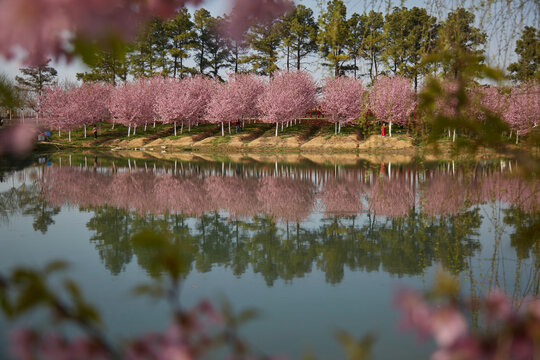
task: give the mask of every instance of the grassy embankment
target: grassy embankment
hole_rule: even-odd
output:
[[[403,133],[395,132],[392,138],[382,138],[374,133],[362,134],[356,127],[343,127],[340,134],[335,135],[333,125],[312,122],[293,125],[280,130],[278,136],[274,137],[275,125],[256,123],[246,123],[243,131],[237,133],[233,124],[229,135],[227,124],[225,128],[225,136],[221,136],[221,130],[219,125],[204,124],[192,127],[189,133],[185,125],[181,135],[177,127],[177,136],[173,135],[173,125],[149,125],[145,132],[141,126],[137,130],[136,135],[127,136],[127,129],[123,126],[116,125],[113,130],[110,124],[103,124],[100,129],[98,139],[94,140],[90,127],[85,139],[81,128],[71,133],[72,142],[68,141],[67,133],[63,132],[59,138],[57,131],[53,133],[50,139],[50,143],[61,148],[137,149],[143,148],[148,151],[160,151],[163,149],[178,150],[243,151],[315,151],[332,152],[381,151],[414,151],[413,139]]]

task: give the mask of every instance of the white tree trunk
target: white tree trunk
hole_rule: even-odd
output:
[[[452,137],[451,136],[451,131],[448,127],[448,138]]]
[[[341,121],[339,121],[338,124],[338,133],[342,132],[341,131]]]
[[[61,130],[59,127],[58,132],[58,136],[61,137]]]
[[[184,133],[183,132],[184,121],[182,119],[181,125],[180,134]]]
[[[113,120],[112,127],[113,131],[115,127],[115,123]]]
[[[130,135],[131,125],[128,126],[128,131],[127,135],[129,138]]]
[[[221,124],[221,128],[222,138],[224,135],[224,125],[222,120]]]
[[[278,128],[279,124],[277,120],[276,122],[275,137],[279,136],[278,135]]]
[[[229,136],[231,133],[231,123],[232,122],[228,121],[228,130]]]
[[[455,142],[456,134],[456,129],[453,129],[453,134],[452,141]]]
[[[133,135],[136,135],[136,130],[137,126],[135,123],[133,130]]]
[[[147,123],[145,122],[144,128],[144,132],[146,132],[147,128]]]
[[[281,130],[283,133],[284,127],[284,123],[282,120],[281,125]]]
[[[71,141],[71,130],[68,131],[68,137],[70,143]]]
[[[190,132],[191,128],[191,120],[188,120],[188,132]]]
[[[153,128],[155,128],[156,122],[154,119],[153,124]]]
[[[511,129],[510,133],[509,138],[511,138],[513,133],[513,129]]]
[[[174,121],[174,136],[177,136],[177,132],[176,121]]]
[[[516,134],[516,146],[518,143],[519,135],[517,131]]]
[[[389,137],[392,137],[392,121],[390,121],[389,124]]]
[[[87,133],[86,124],[83,125],[84,129],[84,138],[87,138]]]

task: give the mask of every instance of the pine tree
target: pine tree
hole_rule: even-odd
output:
[[[327,61],[324,65],[332,69],[335,76],[343,75],[345,71],[345,63],[350,59],[346,52],[348,32],[348,28],[346,18],[346,7],[342,0],[333,0],[328,2],[326,10],[319,16],[319,26],[320,30],[318,35],[319,49],[320,53]]]
[[[57,70],[47,64],[52,60],[48,59],[38,65],[33,66],[29,66],[19,69],[23,76],[16,76],[15,79],[19,85],[19,87],[23,90],[34,92],[39,95],[41,95],[43,91],[44,87],[48,86],[53,84],[57,75]]]
[[[191,16],[186,8],[182,8],[176,15],[165,24],[168,36],[171,42],[171,46],[168,51],[172,58],[171,65],[171,72],[176,79],[177,75],[182,79],[186,73],[196,73],[194,69],[185,66],[184,60],[189,58],[190,52],[194,47],[196,43],[195,34],[193,30],[193,23],[191,20]]]
[[[514,80],[525,81],[536,78],[540,82],[540,72],[539,68],[540,64],[540,30],[538,30],[533,27],[525,26],[520,39],[516,40],[516,46],[515,51],[518,56],[517,62],[513,63],[508,66],[508,71],[510,71]]]

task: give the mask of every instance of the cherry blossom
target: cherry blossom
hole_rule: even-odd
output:
[[[365,107],[364,90],[361,81],[352,78],[341,77],[326,79],[322,97],[320,103],[324,112],[331,116],[332,120],[336,125],[336,133],[340,132],[342,124],[353,124],[360,116]]]
[[[395,123],[401,125],[406,125],[415,109],[416,104],[414,91],[412,90],[410,80],[399,76],[390,77],[382,76],[376,79],[369,95],[369,103],[371,111],[374,113],[379,122],[384,122],[389,123],[389,134],[391,137],[392,124]]]

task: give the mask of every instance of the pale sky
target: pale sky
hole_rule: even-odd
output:
[[[75,81],[76,77],[76,73],[87,70],[86,66],[79,60],[75,60],[68,64],[62,60],[52,64],[58,71],[58,80],[61,82],[65,80]],[[385,11],[387,6],[387,1],[361,0],[344,0],[347,7],[347,12],[348,16],[355,12],[361,13],[367,10],[374,8],[379,11]],[[217,16],[229,11],[230,1],[224,0],[206,0],[200,5],[211,12],[213,16]],[[21,65],[17,59],[8,61],[0,56],[0,73],[5,73],[12,78],[20,72],[18,70]],[[325,75],[325,70],[321,65],[317,57],[312,57],[308,62],[308,66],[311,72],[319,79]],[[409,0],[399,1],[395,0],[392,2],[399,6],[400,3],[409,8],[414,6],[425,7],[425,0]],[[295,2],[312,8],[315,14],[316,19],[319,14],[318,0],[295,0]],[[489,52],[495,57],[499,48],[496,40],[490,38],[489,48]],[[510,58],[506,59],[506,65],[515,58],[514,50],[515,39],[508,54]],[[189,6],[190,11],[193,12],[196,8]],[[516,31],[516,28],[511,28],[506,31]],[[530,24],[537,27],[539,24]],[[283,61],[278,65],[283,66]],[[490,36],[489,30],[487,30]]]

